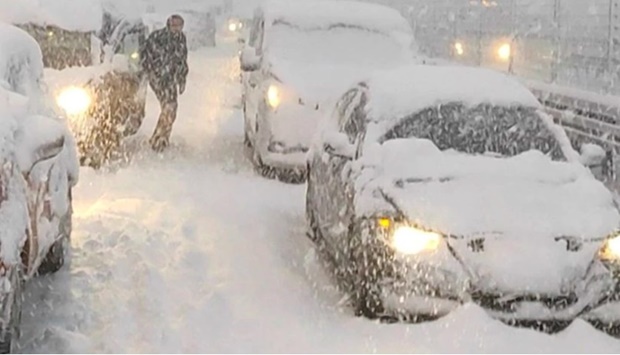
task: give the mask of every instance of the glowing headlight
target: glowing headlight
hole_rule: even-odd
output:
[[[396,229],[392,237],[392,247],[400,253],[407,255],[414,255],[426,251],[432,251],[437,249],[442,238],[442,236],[437,233],[424,231],[413,227],[403,226]]]
[[[235,32],[237,29],[237,24],[235,23],[230,23],[229,25],[229,29],[231,32]]]
[[[508,61],[511,57],[511,45],[508,43],[504,43],[498,47],[497,54],[498,58],[503,61]]]
[[[58,105],[69,115],[78,115],[86,113],[90,107],[92,102],[92,99],[88,92],[85,89],[77,87],[70,87],[65,89],[57,96],[56,100]]]
[[[454,49],[456,53],[458,56],[462,56],[464,53],[464,47],[462,43],[460,42],[456,42],[454,45]]]
[[[139,54],[138,52],[134,52],[130,55],[131,59],[136,60],[139,58]]]
[[[280,106],[281,100],[281,95],[280,90],[277,86],[273,85],[270,85],[267,92],[267,102],[271,108],[275,109]]]
[[[620,260],[620,234],[614,237],[607,240],[600,254],[602,260]]]

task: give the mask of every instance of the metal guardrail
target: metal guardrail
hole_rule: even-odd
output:
[[[555,90],[551,87],[538,87],[534,84],[530,84],[530,89],[544,106],[546,111],[553,117],[555,122],[565,130],[574,148],[579,150],[583,144],[592,143],[601,146],[607,153],[602,169],[602,180],[617,191],[620,187],[620,98],[605,96],[596,97],[592,93],[564,92],[560,88]]]

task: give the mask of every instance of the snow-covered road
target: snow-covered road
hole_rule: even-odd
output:
[[[551,336],[524,329],[511,328],[491,319],[478,306],[466,305],[449,316],[436,322],[421,324],[380,324],[353,317],[339,302],[341,297],[331,286],[304,235],[304,187],[297,185],[288,185],[256,176],[243,153],[241,115],[234,105],[239,98],[238,71],[234,44],[191,53],[191,71],[186,94],[181,97],[179,118],[173,135],[174,149],[159,157],[145,150],[131,164],[114,172],[97,172],[84,168],[74,196],[75,214],[71,264],[55,275],[31,281],[28,286],[21,344],[23,352],[295,352],[513,352],[620,353],[620,341],[599,333],[584,322],[576,322],[564,332]],[[149,94],[148,120],[143,128],[143,135],[151,134],[158,112],[153,95]]]

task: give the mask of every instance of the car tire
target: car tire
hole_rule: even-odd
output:
[[[54,273],[60,270],[65,265],[65,257],[70,245],[70,238],[72,230],[72,201],[71,190],[69,193],[69,209],[60,222],[60,232],[61,236],[50,248],[45,258],[40,265],[37,272],[40,275],[45,275]]]
[[[4,318],[8,318],[9,320],[6,328],[0,329],[0,354],[6,354],[15,353],[15,345],[20,336],[20,327],[22,312],[22,300],[23,296],[22,292],[23,288],[23,278],[21,264],[12,269],[14,270],[9,277],[12,292],[9,293],[7,298],[2,303],[0,312]]]

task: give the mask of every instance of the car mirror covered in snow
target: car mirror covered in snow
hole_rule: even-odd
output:
[[[241,54],[240,58],[241,70],[248,72],[255,71],[259,68],[260,64],[260,57],[258,56],[255,48],[249,46],[244,48]]]
[[[605,174],[604,171],[604,166],[606,162],[607,154],[605,150],[601,146],[594,144],[588,143],[590,144],[585,144],[581,147],[580,156],[580,162],[591,170],[595,176],[599,179],[603,179]]]

